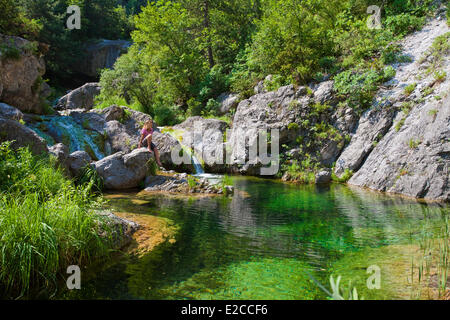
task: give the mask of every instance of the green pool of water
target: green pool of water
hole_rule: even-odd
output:
[[[342,275],[344,284],[351,280],[355,282],[358,290],[366,299],[385,298],[393,299],[405,297],[400,294],[404,289],[391,280],[403,276],[402,270],[392,276],[392,266],[384,268],[385,264],[398,258],[403,245],[413,244],[420,240],[424,224],[438,224],[449,211],[449,206],[436,204],[423,204],[408,199],[334,185],[328,187],[298,186],[263,179],[235,177],[234,186],[248,195],[238,193],[229,198],[178,199],[161,196],[147,196],[138,204],[131,200],[144,197],[134,195],[119,197],[110,201],[111,207],[119,211],[159,216],[170,220],[179,227],[175,244],[165,243],[143,257],[127,256],[96,274],[92,279],[83,282],[81,290],[63,292],[62,298],[101,299],[326,299],[327,295],[320,289],[316,281],[329,288],[329,275]],[[365,286],[366,268],[377,263],[382,271],[381,290],[370,290]]]

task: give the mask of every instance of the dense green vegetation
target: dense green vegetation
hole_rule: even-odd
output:
[[[0,32],[37,40],[50,46],[46,56],[48,71],[46,76],[55,84],[71,78],[77,71],[73,69],[82,58],[82,46],[95,39],[132,39],[134,44],[131,50],[118,61],[115,70],[104,70],[101,79],[103,91],[99,101],[102,107],[115,102],[125,104],[154,116],[159,124],[173,124],[191,115],[217,115],[217,97],[226,90],[238,93],[244,98],[252,94],[254,85],[269,74],[273,75],[272,82],[265,85],[272,90],[282,85],[291,83],[299,85],[328,78],[335,78],[337,91],[343,102],[359,110],[367,107],[378,85],[394,75],[395,71],[386,65],[407,59],[401,56],[395,40],[421,27],[427,15],[433,9],[431,0],[389,0],[383,1],[353,0],[312,0],[304,1],[282,0],[157,0],[153,1],[137,0],[1,0]],[[69,30],[64,26],[68,15],[65,9],[72,4],[80,5],[82,21],[82,30]],[[369,29],[367,7],[377,5],[382,8],[382,29]]]
[[[2,15],[0,19],[0,33],[20,36],[47,44],[50,49],[46,52],[47,78],[51,79],[54,85],[71,78],[75,72],[74,68],[83,56],[83,46],[89,41],[102,38],[111,39],[126,39],[133,28],[133,24],[127,12],[137,12],[143,1],[135,1],[99,0],[93,1],[87,0],[0,0],[0,9]],[[70,30],[66,28],[66,21],[69,16],[66,11],[69,5],[78,5],[81,9],[81,30]]]
[[[90,181],[86,184],[75,186],[56,165],[56,160],[52,158],[33,156],[28,149],[11,150],[9,143],[2,143],[0,147],[0,290],[6,297],[17,297],[30,294],[35,295],[39,294],[50,295],[55,291],[61,274],[65,274],[66,268],[71,265],[81,266],[107,255],[111,244],[108,236],[109,230],[94,211],[101,203],[92,196],[92,191],[95,181]],[[98,235],[102,232],[106,235],[102,238]]]
[[[368,106],[378,86],[395,75],[395,71],[389,64],[408,60],[399,54],[400,50],[394,41],[421,27],[432,7],[432,1],[399,0],[387,1],[350,0],[344,1],[324,1],[320,0],[300,1],[285,0],[205,1],[177,1],[161,0],[148,4],[135,19],[135,31],[131,34],[135,44],[128,54],[121,57],[113,70],[104,70],[101,79],[103,91],[99,100],[106,105],[116,102],[125,103],[150,114],[161,124],[173,124],[190,115],[215,115],[217,111],[217,98],[222,92],[231,91],[239,93],[243,99],[252,94],[254,85],[268,74],[273,74],[272,82],[266,85],[273,90],[282,85],[291,83],[299,85],[332,77],[336,79],[336,89],[343,102],[361,111]],[[370,29],[367,24],[368,15],[366,11],[369,5],[379,5],[382,9],[382,29]]]

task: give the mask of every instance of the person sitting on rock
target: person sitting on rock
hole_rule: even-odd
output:
[[[144,125],[142,131],[141,129],[141,134],[139,142],[138,147],[139,148],[146,143],[147,143],[148,151],[149,149],[150,153],[154,152],[156,161],[159,167],[162,168],[162,165],[160,161],[159,152],[156,146],[152,141],[153,131],[153,122],[152,120],[148,120]]]

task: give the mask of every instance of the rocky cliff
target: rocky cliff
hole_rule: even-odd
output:
[[[0,35],[0,102],[4,102],[17,108],[24,112],[43,113],[43,100],[48,94],[49,88],[42,78],[45,72],[45,62],[39,44],[24,39],[19,37]]]

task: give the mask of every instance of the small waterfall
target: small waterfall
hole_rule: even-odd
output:
[[[105,150],[105,143],[103,137],[96,132],[85,129],[71,117],[67,116],[42,116],[39,118],[43,121],[38,121],[31,124],[28,126],[32,129],[40,136],[47,141],[47,144],[51,146],[57,143],[62,143],[68,147],[71,153],[77,151],[85,151],[89,153],[92,158],[100,160],[108,154]]]
[[[205,173],[202,166],[200,162],[194,154],[191,154],[192,161],[197,175],[201,175]]]
[[[182,136],[184,132],[181,131],[177,132],[171,128],[166,127],[163,127],[159,128],[162,133],[171,135],[173,137],[180,142],[184,152],[186,152],[190,157],[195,170],[195,174],[198,176],[199,175],[204,175],[205,173],[203,169],[202,165],[200,161],[196,156],[194,152],[192,152],[191,148],[183,144],[183,141]]]

